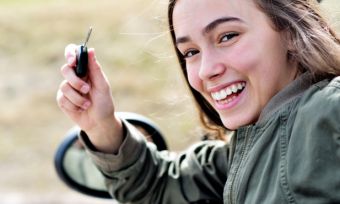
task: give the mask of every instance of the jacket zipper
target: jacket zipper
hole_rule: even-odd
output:
[[[245,141],[243,146],[242,147],[241,155],[240,160],[240,161],[237,167],[233,178],[232,179],[229,189],[229,199],[228,199],[230,204],[231,204],[235,203],[236,204],[236,198],[237,197],[233,197],[233,189],[234,183],[236,179],[236,176],[238,172],[244,157],[248,141],[248,134],[250,127],[247,127],[245,137]],[[232,199],[234,198],[234,200]]]

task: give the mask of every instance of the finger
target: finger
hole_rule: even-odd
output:
[[[80,94],[80,93],[73,89],[67,81],[63,81],[61,85],[60,84],[60,89],[59,89],[65,98],[67,98],[73,105],[83,109],[86,110],[89,108],[91,104],[89,100]]]
[[[74,113],[82,111],[82,109],[77,106],[76,106],[65,97],[61,91],[62,90],[58,90],[57,97],[57,103],[59,107],[63,112],[67,114],[72,113]]]
[[[74,69],[67,64],[64,64],[61,69],[61,73],[62,75],[65,79],[72,87],[73,88],[78,91],[84,94],[87,94],[90,90],[90,85],[80,78],[75,75]]]
[[[64,53],[65,59],[66,59],[69,66],[74,67],[76,64],[76,55],[77,45],[73,44],[70,44],[65,47],[65,49]]]
[[[102,87],[100,88],[108,87],[108,81],[104,73],[101,68],[101,66],[97,60],[95,55],[95,51],[94,48],[89,48],[88,51],[88,61],[90,76],[89,75],[92,84],[96,87]]]

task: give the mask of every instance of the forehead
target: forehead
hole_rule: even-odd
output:
[[[253,0],[194,0],[196,1],[188,0],[178,0],[174,8],[173,16],[173,20],[174,28],[176,33],[183,31],[181,30],[196,29],[202,29],[206,25],[216,19],[223,17],[231,17],[238,18],[247,23],[255,20],[256,15],[260,12]]]

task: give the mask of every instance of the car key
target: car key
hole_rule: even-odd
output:
[[[75,72],[77,76],[81,78],[86,76],[87,75],[88,65],[88,59],[87,44],[92,31],[92,27],[90,27],[85,41],[84,44],[79,46],[77,52],[77,59]]]

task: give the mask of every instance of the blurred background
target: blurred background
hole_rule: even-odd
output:
[[[143,114],[156,122],[166,136],[170,149],[180,151],[189,145],[200,139],[200,128],[194,106],[182,79],[167,31],[166,9],[168,1],[142,0],[127,1],[107,0],[0,0],[0,203],[6,204],[51,203],[114,203],[110,201],[92,198],[72,191],[59,180],[54,170],[53,161],[55,150],[67,131],[74,125],[56,106],[56,92],[62,79],[59,71],[64,62],[64,47],[70,43],[82,44],[88,29],[92,25],[93,31],[88,46],[96,49],[97,57],[109,78],[118,111],[128,111]],[[325,0],[323,7],[333,23],[340,29],[340,0]]]

